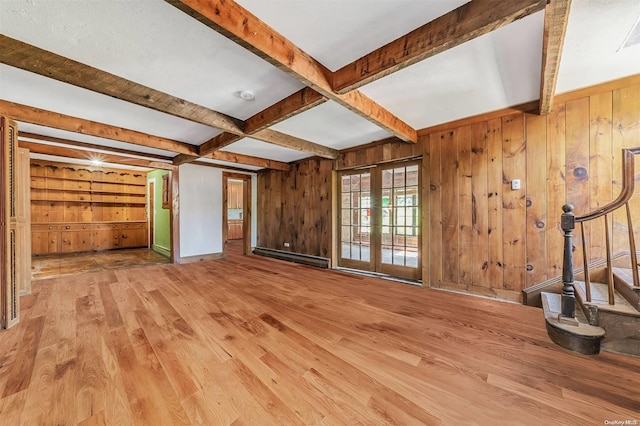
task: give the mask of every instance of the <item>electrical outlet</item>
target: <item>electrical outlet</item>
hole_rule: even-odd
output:
[[[286,242],[282,245],[285,245],[283,246],[287,248],[290,247],[290,243]]]
[[[514,190],[519,190],[521,187],[521,183],[520,179],[513,179],[511,182],[511,189]]]

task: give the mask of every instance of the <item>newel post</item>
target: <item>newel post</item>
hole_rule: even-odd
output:
[[[562,278],[563,282],[562,295],[562,307],[561,316],[567,318],[574,318],[575,314],[575,298],[573,285],[574,283],[573,256],[572,233],[575,227],[575,216],[573,213],[573,205],[567,204],[562,207],[564,213],[561,215],[561,227],[564,233],[564,242],[563,271]]]

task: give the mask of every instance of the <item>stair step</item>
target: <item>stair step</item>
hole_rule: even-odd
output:
[[[637,290],[635,291],[640,291],[640,287],[634,287],[633,282],[632,269],[625,267],[613,267],[612,270],[615,275],[623,281],[631,288]],[[640,274],[640,266],[638,270]]]
[[[605,329],[587,324],[578,320],[572,323],[567,323],[560,319],[561,309],[561,295],[552,293],[542,292],[541,296],[547,331],[549,336],[553,342],[565,348],[584,354],[598,354],[600,351],[600,343],[605,334]]]
[[[636,310],[640,311],[640,287],[633,286],[632,269],[628,268],[617,268],[612,268],[616,289],[634,306]]]
[[[587,303],[585,288],[586,286],[584,281],[574,281],[574,287],[576,290],[576,297],[579,297],[582,304],[597,307],[598,311],[603,311],[638,317],[640,317],[640,312],[616,290],[614,293],[614,305],[610,305],[608,302],[608,288],[607,284],[591,282],[591,301]]]

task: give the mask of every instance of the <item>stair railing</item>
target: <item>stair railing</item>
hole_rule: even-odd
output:
[[[640,279],[638,271],[639,264],[637,255],[629,201],[634,191],[635,178],[634,156],[640,154],[640,147],[622,149],[622,189],[616,200],[596,210],[580,216],[575,216],[573,212],[573,206],[569,204],[563,206],[563,213],[561,217],[561,225],[564,235],[562,307],[562,317],[569,318],[575,318],[575,305],[573,259],[572,233],[576,223],[580,224],[582,235],[582,243],[585,284],[585,294],[588,302],[591,302],[591,284],[588,263],[588,255],[584,230],[584,223],[604,216],[606,251],[606,256],[608,279],[608,304],[615,305],[612,263],[611,242],[608,215],[625,206],[627,220],[633,282],[634,287],[640,288]]]

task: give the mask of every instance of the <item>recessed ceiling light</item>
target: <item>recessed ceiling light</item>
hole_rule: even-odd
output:
[[[236,93],[238,97],[239,97],[244,100],[249,101],[254,100],[255,98],[255,94],[251,91],[247,90],[243,90]]]

